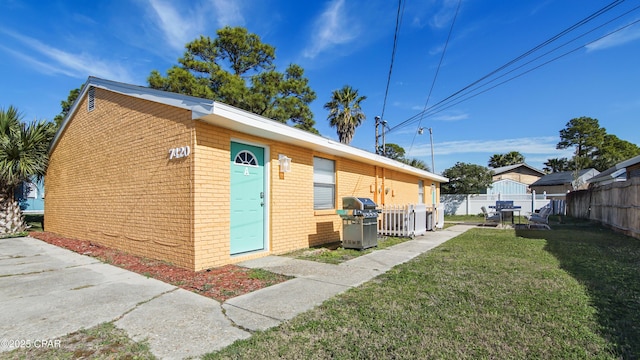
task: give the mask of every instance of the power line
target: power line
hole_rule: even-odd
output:
[[[582,26],[605,13],[624,2],[624,0],[616,0],[574,24],[557,34],[531,49],[494,70],[477,80],[457,91],[434,105],[407,119],[395,126],[389,129],[389,132],[402,127],[412,122],[417,118],[464,92],[486,79],[499,72],[546,46],[579,27]]]
[[[462,93],[446,102],[443,102],[424,111],[426,112],[420,114],[421,118],[426,113],[432,115],[450,107],[451,106],[447,106],[443,110],[442,107],[450,103],[474,92],[530,64],[544,57],[569,44],[605,26],[627,15],[636,10],[640,9],[640,5],[600,25],[572,39],[517,67],[475,88]],[[578,50],[594,42],[606,37],[631,25],[629,24],[603,36],[593,41],[589,42],[553,59],[554,61]],[[527,73],[531,72],[531,69],[500,83],[499,85],[503,84]],[[456,104],[474,97],[478,95],[478,94],[472,96],[468,97],[461,101],[455,102]],[[532,70],[541,67],[539,66],[535,66]],[[491,90],[497,86],[494,86],[490,88]],[[551,63],[548,61],[543,64]],[[483,91],[479,93],[480,94],[487,91]]]
[[[448,34],[435,74],[429,91],[427,97],[424,108],[422,113],[427,111],[428,104],[440,70],[452,33],[459,11],[461,3],[461,0],[459,0],[457,6]],[[417,132],[415,132],[409,149],[409,153],[411,151],[417,135]],[[421,116],[418,124],[418,128],[420,128],[423,116]],[[430,133],[432,139],[432,131],[430,127]],[[436,171],[433,168],[432,171]]]
[[[392,73],[395,57],[397,47],[399,31],[401,24],[404,11],[404,6],[401,0],[399,0],[394,34],[394,38],[391,56],[390,68],[389,69],[383,104],[381,115],[381,117],[384,121],[384,115],[390,84]]]
[[[640,18],[628,24],[610,32],[596,39],[585,44],[572,49],[558,56],[525,71],[514,76],[491,87],[480,92],[467,97],[453,103],[444,104],[448,106],[442,107],[442,106],[436,109],[430,108],[425,116],[430,116],[445,110],[477,96],[524,75],[536,70],[541,67],[573,53],[587,46],[603,39],[625,29],[638,23],[640,23]]]

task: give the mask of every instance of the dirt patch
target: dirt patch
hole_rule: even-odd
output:
[[[223,302],[230,298],[238,296],[288,280],[290,277],[257,269],[249,269],[234,265],[229,265],[196,272],[175,266],[167,262],[140,257],[84,240],[70,239],[46,232],[31,232],[30,236],[43,241],[75,252],[84,255],[93,257],[105,262],[182,288]]]

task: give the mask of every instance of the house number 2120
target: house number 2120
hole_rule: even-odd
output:
[[[190,152],[190,147],[188,146],[182,146],[184,147],[173,148],[169,150],[170,158],[169,156],[170,161],[172,159],[176,159],[183,158],[189,156]]]

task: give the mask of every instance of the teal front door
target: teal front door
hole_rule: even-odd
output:
[[[231,210],[230,229],[230,254],[238,254],[265,249],[264,227],[265,213],[264,160],[264,148],[235,142],[231,142],[231,201],[230,206]]]

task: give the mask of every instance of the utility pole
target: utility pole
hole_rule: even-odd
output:
[[[385,120],[381,120],[380,116],[375,116],[375,144],[376,154],[380,155],[380,154],[384,155],[386,153],[385,134],[385,128],[387,123]],[[380,151],[380,147],[379,140],[380,136],[382,136],[382,151]],[[382,125],[382,135],[379,134],[379,126]]]
[[[379,133],[378,129],[380,120],[380,116],[375,116],[375,153],[379,155],[379,145],[378,141],[379,137]]]
[[[431,156],[431,164],[432,162],[431,171],[433,173],[435,173],[434,156],[433,137],[433,135],[432,128],[428,128],[430,135]],[[423,134],[424,130],[424,128],[420,127],[418,130],[418,134],[421,135]]]
[[[433,134],[431,126],[428,130],[429,130],[430,136],[431,154],[431,159],[432,165],[431,172],[434,173],[435,173],[434,156],[433,138]]]
[[[383,155],[386,154],[386,147],[385,134],[385,130],[387,123],[385,120],[382,120],[382,151]]]

